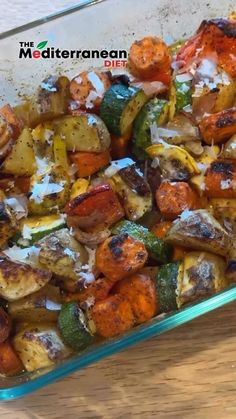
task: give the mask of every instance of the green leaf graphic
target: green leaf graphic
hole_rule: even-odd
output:
[[[37,44],[39,45],[35,46],[37,47],[35,48],[42,49],[47,45],[48,41],[43,41]]]

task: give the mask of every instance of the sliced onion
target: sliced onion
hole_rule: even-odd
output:
[[[79,242],[88,246],[94,246],[102,242],[107,238],[109,237],[111,233],[109,229],[106,229],[99,231],[91,233],[89,233],[85,232],[78,228],[76,228],[73,233],[74,236]]]

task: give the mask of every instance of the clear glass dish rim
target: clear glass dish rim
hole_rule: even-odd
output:
[[[222,306],[236,300],[236,283],[229,288],[218,293],[204,300],[197,302],[178,311],[167,315],[162,319],[159,318],[153,319],[148,323],[144,324],[117,338],[105,341],[97,347],[93,347],[84,353],[80,353],[72,359],[68,359],[65,363],[57,365],[52,370],[28,381],[0,389],[0,400],[9,400],[23,396],[47,385],[76,371],[108,356],[116,353],[128,347],[181,325]],[[90,6],[103,2],[108,0],[83,0],[81,3],[64,9],[7,31],[0,33],[0,40],[2,40],[62,17],[73,13]]]
[[[23,32],[27,30],[31,29],[48,22],[76,12],[89,6],[95,5],[102,2],[106,1],[108,0],[83,0],[80,4],[76,4],[67,8],[61,10],[45,16],[45,17],[40,18],[30,22],[0,33],[0,40],[2,40],[15,35]]]
[[[193,305],[167,315],[162,319],[153,319],[148,323],[142,325],[121,336],[111,340],[107,340],[95,347],[83,353],[79,353],[78,355],[62,364],[54,367],[54,369],[39,376],[16,386],[0,389],[0,400],[8,400],[23,396],[70,374],[103,358],[116,353],[128,347],[181,325],[224,305],[236,300],[236,283],[231,287]]]

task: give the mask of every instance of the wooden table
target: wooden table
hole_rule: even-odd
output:
[[[6,419],[40,419],[51,418],[96,419],[160,418],[181,419],[189,418],[206,419],[210,418],[221,419],[236,418],[236,302],[166,334],[136,346],[87,368],[22,399],[0,403],[0,417]],[[33,2],[26,0],[1,0],[0,30],[4,31],[64,7],[75,4],[76,0],[61,0]]]

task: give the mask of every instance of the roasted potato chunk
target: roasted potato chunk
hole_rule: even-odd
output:
[[[16,262],[7,257],[4,253],[0,253],[0,295],[8,301],[12,301],[17,300],[37,291],[48,283],[51,278],[51,273],[42,269],[36,268],[26,264],[22,263]]]
[[[201,298],[209,296],[223,289],[228,286],[228,281],[225,277],[225,273],[226,263],[222,257],[206,252],[190,252],[185,255],[183,262],[183,279],[178,283],[177,294],[177,303],[179,308],[184,304]]]
[[[68,229],[64,228],[48,235],[35,244],[40,248],[39,259],[41,265],[61,278],[61,286],[70,292],[74,292],[78,291],[83,281],[81,272],[83,271],[83,267],[88,261],[88,254],[84,247],[72,237]]]
[[[65,170],[60,166],[55,166],[51,168],[51,172],[43,175],[36,175],[31,178],[31,184],[29,194],[30,194],[28,207],[30,214],[35,215],[48,215],[48,213],[55,212],[59,209],[63,208],[67,201],[70,195],[70,182],[69,177]]]
[[[32,324],[25,327],[17,333],[13,340],[13,344],[24,366],[27,371],[33,371],[41,368],[50,367],[59,362],[70,355],[71,351],[63,342],[56,327],[53,325],[48,324],[44,325]]]
[[[38,291],[32,294],[20,299],[16,301],[9,302],[8,307],[8,311],[10,315],[14,320],[19,321],[24,321],[29,318],[33,322],[38,323],[45,321],[51,322],[56,321],[61,307],[62,300],[59,288],[49,284]]]
[[[198,250],[204,250],[221,255],[225,255],[228,253],[230,245],[230,237],[226,231],[212,215],[205,210],[198,210],[194,211],[188,211],[183,213],[179,219],[171,227],[166,236],[166,240],[170,243]]]

